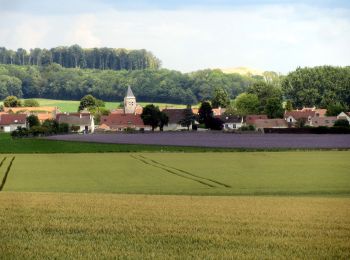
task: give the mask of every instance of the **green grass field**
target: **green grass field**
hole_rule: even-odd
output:
[[[135,259],[350,259],[350,151],[248,151],[206,148],[103,144],[53,141],[38,139],[11,139],[8,134],[0,134],[0,255],[0,259],[108,259],[112,258]]]
[[[18,193],[6,192],[0,194],[0,253],[0,259],[162,259],[350,259],[350,198],[278,197],[206,197],[90,194],[40,193]]]
[[[95,154],[27,154],[1,155],[0,159],[7,157],[0,170],[4,172],[13,157],[15,158],[4,187],[4,191],[47,192],[116,193],[201,195],[350,195],[350,170],[349,151],[328,152],[324,151],[314,152],[257,152],[235,153],[121,153]]]
[[[77,112],[79,105],[80,101],[64,100],[56,100],[48,99],[34,98],[39,102],[40,106],[54,106],[59,107],[60,111],[63,112]],[[162,103],[146,102],[138,102],[139,105],[144,106],[152,103],[157,106],[158,106],[162,109],[166,107],[173,108],[185,108],[186,106],[187,105],[175,104]],[[119,102],[105,102],[105,107],[110,110],[117,109],[122,101],[122,100]],[[0,105],[4,102],[0,101]]]

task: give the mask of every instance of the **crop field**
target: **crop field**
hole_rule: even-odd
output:
[[[350,151],[300,151],[266,152],[250,152],[162,153],[158,152],[33,154],[0,154],[0,259],[105,259],[116,258],[139,259],[297,259],[350,259],[350,251]]]
[[[1,238],[0,249],[2,259],[73,259],[104,259],[119,258],[142,259],[295,259],[350,259],[350,198],[280,197],[242,197],[168,196],[97,194],[37,193],[18,193],[6,192],[0,194],[0,234]]]
[[[26,154],[0,155],[3,164],[0,169],[3,174],[13,160],[3,191],[48,192],[78,192],[89,193],[93,192],[106,193],[162,194],[199,195],[303,195],[307,194],[318,195],[350,195],[350,170],[349,151],[324,151],[300,152],[262,152],[230,153],[120,153],[94,154]]]

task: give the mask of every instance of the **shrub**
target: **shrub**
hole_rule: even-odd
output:
[[[349,121],[345,119],[339,119],[335,121],[334,126],[335,127],[349,127],[350,125],[349,126]]]
[[[74,132],[78,132],[80,130],[80,126],[72,125],[71,127],[71,131]]]

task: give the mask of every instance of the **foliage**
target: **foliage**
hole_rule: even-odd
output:
[[[74,132],[78,132],[80,130],[80,126],[72,125],[70,128],[71,131]]]
[[[195,115],[194,115],[192,110],[191,105],[188,105],[186,109],[184,111],[184,115],[183,119],[181,119],[179,123],[184,126],[186,126],[189,131],[189,127],[194,123],[195,119]]]
[[[282,104],[282,100],[281,100],[278,98],[269,98],[267,101],[265,108],[265,112],[269,119],[270,118],[283,118],[284,114],[284,110]]]
[[[293,109],[292,101],[291,100],[287,100],[285,106],[285,110],[290,111],[294,110]]]
[[[350,67],[318,66],[320,67],[306,68],[298,68],[297,70],[290,73],[286,76],[282,82],[282,87],[286,98],[291,100],[296,108],[301,108],[304,106],[313,107],[313,106],[326,108],[333,103],[339,102],[343,105],[350,106]]]
[[[3,103],[5,107],[18,107],[22,106],[22,104],[20,100],[15,96],[9,96],[4,99]]]
[[[339,119],[335,121],[334,126],[335,127],[349,127],[349,121],[345,119]]]
[[[163,126],[167,124],[168,123],[168,119],[167,115],[160,111],[158,106],[155,106],[152,104],[145,106],[141,115],[141,117],[145,125],[149,125],[152,127],[152,131],[159,126],[161,126],[160,127],[162,131]]]
[[[133,70],[150,68],[155,69],[160,68],[161,64],[160,60],[151,53],[143,49],[141,50],[128,50],[124,49],[102,48],[84,49],[77,45],[73,45],[68,47],[64,46],[52,48],[50,50],[37,48],[29,50],[29,52],[24,49],[20,48],[17,51],[9,50],[3,47],[0,48],[0,63],[6,64],[27,65],[34,65],[38,66],[47,65],[55,63],[59,64],[64,67],[71,68],[83,68],[100,69],[104,70],[108,69],[115,70]]]
[[[245,93],[241,93],[234,101],[234,107],[235,107],[238,114],[242,116],[245,116],[251,114],[255,114],[259,113],[259,107],[260,103],[257,95],[253,94]]]
[[[206,128],[209,128],[208,124],[209,120],[213,117],[213,112],[212,107],[209,101],[203,101],[201,104],[201,105],[198,112],[199,114],[199,122],[205,124]]]
[[[337,116],[342,112],[343,112],[347,111],[347,107],[338,102],[333,102],[335,103],[332,103],[327,106],[327,110],[326,115],[329,116]]]
[[[208,121],[207,119],[206,127],[212,130],[222,130],[223,128],[223,122],[220,118],[214,117],[210,117]]]
[[[23,106],[26,107],[38,107],[40,106],[38,101],[33,99],[28,99],[24,100]]]
[[[245,131],[243,132],[248,131],[255,131],[256,130],[254,125],[244,125],[238,129],[241,131]]]
[[[37,116],[35,115],[31,115],[27,117],[27,123],[29,127],[30,130],[31,128],[36,126],[40,126],[40,122]]]
[[[179,72],[165,69],[125,70],[106,70],[71,68],[65,68],[57,64],[53,64],[41,67],[36,66],[0,65],[0,76],[11,77],[18,79],[19,87],[11,87],[11,92],[0,90],[4,97],[10,94],[26,98],[45,98],[71,100],[79,100],[84,96],[90,94],[99,99],[107,101],[116,101],[120,102],[124,97],[128,85],[131,86],[138,102],[153,102],[180,104],[197,104],[199,100],[203,100],[212,99],[213,90],[217,88],[222,89],[232,98],[245,91],[247,87],[258,80],[250,76],[243,76],[236,74],[225,74],[219,70],[206,70],[183,74]]]
[[[14,76],[5,75],[1,75],[0,73],[0,99],[3,99],[8,96],[16,96],[21,97],[23,93],[22,92],[22,84],[21,80]]]
[[[52,119],[46,119],[42,124],[43,127],[47,128],[50,133],[58,133],[60,130],[59,124],[56,120]]]
[[[211,101],[213,109],[214,108],[222,107],[225,108],[230,104],[230,99],[228,94],[226,90],[222,88],[216,88],[214,91],[214,95]]]
[[[275,86],[267,83],[265,82],[257,82],[248,88],[247,93],[256,95],[258,97],[259,103],[258,113],[264,113],[266,110],[266,106],[269,99],[275,98],[281,100],[282,100],[282,91],[279,86]]]
[[[89,94],[89,95],[84,96],[81,100],[79,106],[78,111],[81,111],[85,109],[89,109],[87,110],[93,109],[97,107],[99,107],[99,105],[103,105],[104,107],[104,102],[102,101],[98,101],[96,98]]]

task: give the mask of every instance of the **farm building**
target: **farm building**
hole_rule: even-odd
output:
[[[184,125],[180,123],[185,117],[186,109],[163,109],[162,112],[163,112],[168,116],[169,120],[168,125],[164,126],[164,131],[172,131],[183,130],[187,130],[187,126]],[[190,129],[192,128],[192,124],[191,123]]]
[[[247,125],[253,125],[255,121],[255,120],[262,119],[268,119],[267,115],[247,115],[245,119],[246,126]]]
[[[70,128],[75,127],[76,127],[78,132],[85,132],[85,133],[89,132],[93,133],[95,129],[94,118],[90,113],[62,113],[56,115],[56,119],[58,123],[66,123],[68,124]]]
[[[256,119],[253,124],[257,130],[261,129],[262,130],[265,128],[286,128],[288,127],[288,123],[283,119]]]
[[[40,122],[42,122],[48,119],[55,119],[57,114],[59,113],[59,111],[58,107],[42,106],[44,107],[6,107],[4,108],[4,112],[8,113],[19,114],[26,114],[27,116],[32,115],[36,115],[38,118]]]
[[[1,113],[0,116],[0,132],[11,132],[15,130],[19,127],[26,127],[27,125],[26,121],[27,115],[25,114],[9,114]]]
[[[144,125],[143,120],[142,120],[140,115],[138,114],[113,114],[113,113],[107,116],[101,116],[100,124],[99,129],[106,130],[110,130],[123,131],[127,129],[142,130],[142,129],[147,130],[151,130],[150,126]]]

